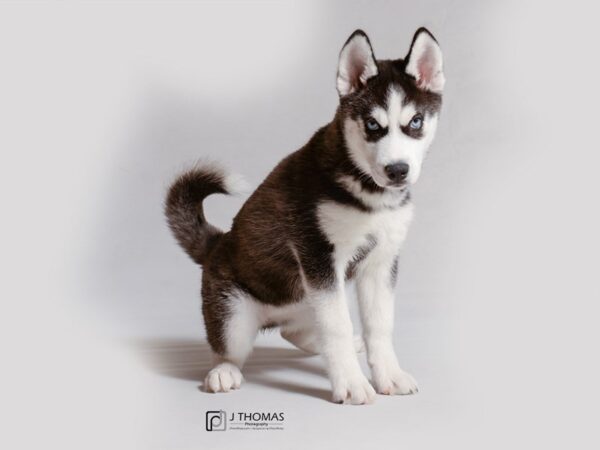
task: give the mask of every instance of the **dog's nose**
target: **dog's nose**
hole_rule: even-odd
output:
[[[402,162],[388,165],[383,168],[385,172],[391,182],[396,183],[403,181],[409,173],[409,164]]]

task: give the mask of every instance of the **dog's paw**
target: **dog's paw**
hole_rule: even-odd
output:
[[[343,376],[333,381],[333,402],[346,404],[359,405],[372,403],[375,399],[376,392],[362,372],[359,372],[351,376]]]
[[[377,393],[385,395],[401,395],[414,394],[418,392],[418,387],[414,378],[409,374],[396,365],[395,368],[392,364],[392,367],[373,367],[373,379]]]
[[[243,377],[239,368],[233,364],[228,362],[224,362],[219,364],[210,370],[206,377],[203,385],[206,392],[211,392],[215,393],[220,392],[228,392],[231,390],[240,388]]]

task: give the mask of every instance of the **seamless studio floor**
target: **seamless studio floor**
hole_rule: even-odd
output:
[[[597,426],[600,368],[597,356],[599,301],[598,267],[599,241],[597,124],[598,78],[596,6],[591,2],[425,0],[418,2],[394,1],[38,3],[5,1],[0,4],[0,99],[3,225],[2,336],[2,448],[197,449],[463,449],[599,448]],[[378,397],[374,405],[353,407],[331,404],[322,361],[291,347],[274,332],[260,336],[245,369],[242,390],[227,394],[206,394],[199,388],[210,363],[200,315],[200,272],[175,244],[164,222],[163,200],[169,182],[184,167],[202,157],[216,159],[257,186],[279,160],[302,145],[333,116],[338,100],[334,85],[338,54],[347,37],[358,27],[367,31],[378,59],[404,57],[415,29],[424,25],[438,38],[444,55],[446,83],[442,113],[436,137],[413,195],[417,213],[400,259],[394,343],[401,363],[417,380],[421,391],[415,396]],[[206,411],[284,413],[284,430],[206,432]],[[246,197],[213,196],[204,203],[208,220],[226,230]]]

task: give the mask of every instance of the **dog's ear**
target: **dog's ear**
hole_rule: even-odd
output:
[[[348,39],[340,52],[337,76],[337,89],[340,96],[344,96],[357,91],[365,85],[368,79],[378,74],[377,66],[371,45],[368,36],[361,30],[356,30]]]
[[[415,78],[417,82],[417,86],[422,89],[438,93],[442,92],[445,82],[445,78],[443,72],[443,59],[441,50],[437,42],[431,33],[426,28],[420,28],[415,32],[409,52],[405,59],[405,72]]]

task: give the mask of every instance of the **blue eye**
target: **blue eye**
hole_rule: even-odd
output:
[[[370,131],[376,131],[380,129],[380,126],[378,122],[373,118],[370,118],[366,120],[365,125],[366,123],[366,128]]]
[[[418,116],[413,117],[409,125],[411,129],[415,130],[419,130],[422,128],[423,124],[423,119],[421,116],[417,115]]]

